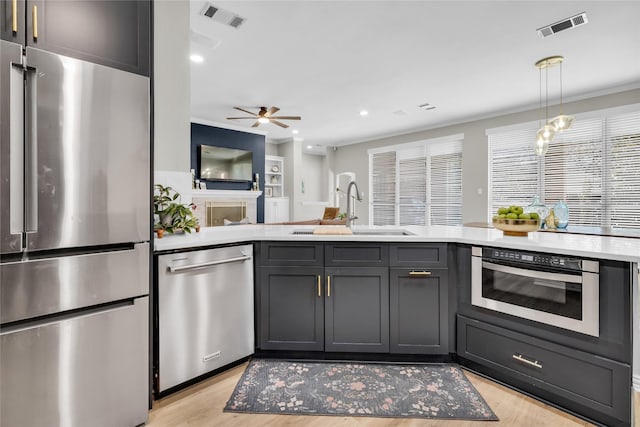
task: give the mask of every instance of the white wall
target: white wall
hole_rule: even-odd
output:
[[[368,224],[369,182],[368,160],[367,149],[423,140],[462,133],[464,134],[463,153],[463,223],[476,221],[485,222],[488,205],[487,197],[488,165],[488,151],[486,129],[538,120],[538,109],[526,111],[418,132],[339,147],[334,157],[332,172],[336,174],[347,171],[356,172],[358,187],[364,194],[363,202],[357,202],[359,224]],[[564,111],[573,114],[637,103],[640,98],[640,88],[629,91],[597,97],[564,104]]]
[[[189,44],[190,24],[188,0],[163,0],[153,2],[154,16],[154,163],[154,170],[190,172],[190,77]]]

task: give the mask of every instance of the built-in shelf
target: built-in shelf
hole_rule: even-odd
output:
[[[284,164],[284,158],[277,156],[265,156],[265,181],[266,197],[281,197],[285,196],[283,182],[284,184],[284,172],[283,168]],[[276,171],[272,170],[276,167]]]

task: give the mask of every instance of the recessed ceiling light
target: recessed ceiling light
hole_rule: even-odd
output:
[[[190,60],[193,62],[197,63],[201,63],[205,60],[204,59],[201,55],[196,54],[192,54],[191,56],[190,54]]]
[[[366,116],[368,115],[368,111],[366,110],[361,110],[359,114],[362,116]]]
[[[313,148],[310,144],[309,146],[308,144],[307,149],[312,149]]]
[[[294,129],[293,131],[292,129],[292,134],[297,134],[300,132],[296,129]]]

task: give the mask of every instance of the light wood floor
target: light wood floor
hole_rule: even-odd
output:
[[[155,402],[149,416],[147,427],[176,427],[187,426],[191,427],[210,426],[234,427],[245,426],[302,426],[309,427],[332,426],[354,426],[371,427],[396,426],[409,427],[418,426],[422,427],[449,426],[453,427],[544,426],[554,427],[577,426],[591,426],[591,424],[467,371],[464,372],[499,418],[500,422],[475,421],[447,421],[439,420],[320,416],[265,415],[226,413],[222,411],[235,386],[246,366],[246,363],[200,383]],[[640,407],[640,393],[635,394],[636,409]],[[640,426],[638,419],[640,411],[636,411],[636,425]]]

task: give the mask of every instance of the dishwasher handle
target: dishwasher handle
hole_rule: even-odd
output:
[[[176,266],[169,266],[168,269],[170,273],[176,273],[205,268],[207,267],[236,262],[243,262],[252,258],[253,257],[246,255],[238,257],[225,259],[221,260],[211,261],[195,264]]]

